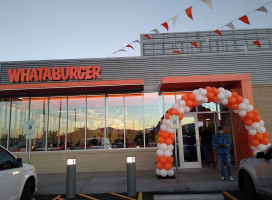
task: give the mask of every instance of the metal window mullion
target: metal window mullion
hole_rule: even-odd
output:
[[[45,151],[49,150],[48,149],[48,135],[49,121],[49,111],[50,97],[48,97],[47,101],[48,99],[47,111],[47,115],[46,130],[45,145]]]
[[[11,119],[12,105],[12,100],[10,97],[10,106],[9,110],[10,110],[8,122],[8,130],[7,145],[7,149],[9,149],[9,140],[10,136],[11,124]]]
[[[162,93],[163,105],[163,114],[165,118],[165,105],[164,92]]]
[[[31,101],[31,97],[28,97],[28,122],[30,119],[30,115]],[[24,139],[26,140],[26,147],[28,147],[29,147],[29,152],[31,147],[31,146],[28,145],[29,140]],[[26,148],[26,153],[27,151],[28,148]],[[31,140],[30,139],[30,141],[31,141]]]
[[[126,123],[125,108],[126,104],[125,103],[125,94],[123,94],[123,120],[124,126],[123,130],[124,138],[123,136],[124,142],[124,148],[126,148]]]
[[[86,151],[87,141],[87,95],[85,95],[85,149]]]
[[[65,150],[67,150],[67,144],[68,130],[68,96],[66,96],[66,126],[65,141]]]
[[[144,148],[146,148],[145,135],[145,122],[144,107],[144,92],[142,92],[142,111],[143,125],[143,129],[144,143]]]
[[[107,109],[106,108],[108,104],[107,101],[108,98],[106,94],[105,93],[104,100],[104,150],[106,147],[106,141],[105,143],[106,139],[106,137],[107,129],[106,131],[107,127]]]

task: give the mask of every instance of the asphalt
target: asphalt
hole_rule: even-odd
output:
[[[212,193],[226,191],[235,191],[239,190],[237,178],[237,168],[233,167],[233,173],[234,181],[224,180],[225,181],[220,180],[220,173],[218,169],[212,168],[190,169],[183,169],[179,170],[179,182],[175,179],[158,179],[156,175],[155,171],[136,171],[136,192],[145,192],[190,193]],[[127,174],[126,170],[121,172],[92,172],[76,173],[76,194],[91,194],[114,193],[127,193]],[[38,174],[38,189],[35,195],[47,195],[66,194],[66,173],[62,174]]]

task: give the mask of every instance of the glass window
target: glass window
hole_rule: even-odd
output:
[[[125,137],[127,138],[126,145],[127,148],[140,147],[144,147],[144,143],[143,122],[143,115],[142,98],[142,94],[127,94],[129,95],[125,95],[125,114],[126,126]],[[148,138],[145,138],[145,141],[148,141]]]
[[[15,160],[14,156],[12,156],[9,152],[4,149],[0,147],[0,170],[10,169],[11,168],[15,166]]]
[[[66,127],[67,123],[66,122],[67,106],[67,102],[66,97],[50,97],[49,102],[49,114],[48,131],[47,144],[48,150],[64,150],[65,148]]]
[[[30,102],[30,119],[33,119],[35,122],[34,129],[35,127],[34,134],[35,132],[35,137],[33,141],[32,140],[33,144],[32,150],[37,151],[45,150],[46,132],[47,118],[48,112],[47,114],[48,108],[48,98],[46,97],[40,97],[38,98],[32,97]]]
[[[124,146],[124,137],[125,139],[124,132],[124,122],[123,99],[124,95],[108,95],[107,100],[107,116],[106,114],[107,120],[106,118],[107,124],[107,129],[106,133],[108,137],[103,138],[102,142],[101,140],[101,145],[105,148],[111,148],[109,147],[116,148],[123,148]],[[126,137],[126,141],[127,143],[127,139]]]
[[[198,106],[198,112],[216,112],[216,103],[211,102],[209,103],[202,103],[202,104]]]
[[[175,93],[163,93],[164,97],[163,95],[164,99],[164,110],[165,112],[169,110],[175,102]]]
[[[224,106],[225,105],[219,104],[217,104],[217,106],[218,112],[227,111],[231,110],[229,108]]]
[[[81,150],[85,149],[85,134],[86,114],[86,101],[85,96],[72,96],[68,97],[68,128],[67,141],[67,145],[69,142],[69,147],[70,149]]]
[[[160,129],[161,121],[162,120],[164,116],[163,109],[163,105],[162,96],[157,93],[145,93],[144,96],[144,108],[145,132],[146,136],[148,139],[146,146],[149,147],[156,147],[158,142],[158,137],[159,137],[158,133]]]
[[[29,98],[12,98],[11,118],[10,129],[9,148],[10,151],[26,151],[26,142],[25,137],[26,125],[26,121],[28,121],[29,107]]]
[[[101,141],[104,136],[105,118],[105,97],[106,96],[103,95],[99,96],[87,96],[87,145],[87,149],[93,149],[102,148],[101,145]]]
[[[1,99],[0,100],[0,144],[5,147],[7,147],[8,128],[10,113],[10,99],[8,98],[3,98]]]

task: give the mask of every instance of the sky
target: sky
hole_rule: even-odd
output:
[[[160,25],[178,14],[176,25],[169,21],[169,32],[213,31],[221,27],[220,31],[229,29],[225,25],[234,20],[233,24],[238,29],[268,28],[272,28],[272,5],[271,0],[212,0],[212,10],[200,0],[85,0],[0,0],[0,62],[7,61],[41,60],[64,59],[91,58],[123,57],[130,56],[140,56],[140,44],[133,43],[134,50],[131,48],[125,48],[127,52],[119,52],[113,55],[113,52],[117,51],[135,40],[140,39],[140,34],[149,33],[156,27],[161,33],[167,33],[166,29]],[[237,19],[247,13],[251,25],[244,24]],[[187,17],[184,10],[193,5],[193,20]],[[267,13],[254,11],[266,4]]]

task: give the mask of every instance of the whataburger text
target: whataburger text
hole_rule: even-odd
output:
[[[69,80],[80,80],[101,79],[100,74],[101,70],[101,66],[84,66],[56,67],[48,68],[50,67],[29,68],[8,69],[8,73],[10,82],[22,82],[43,81],[50,80],[54,81],[65,80],[71,79]]]

